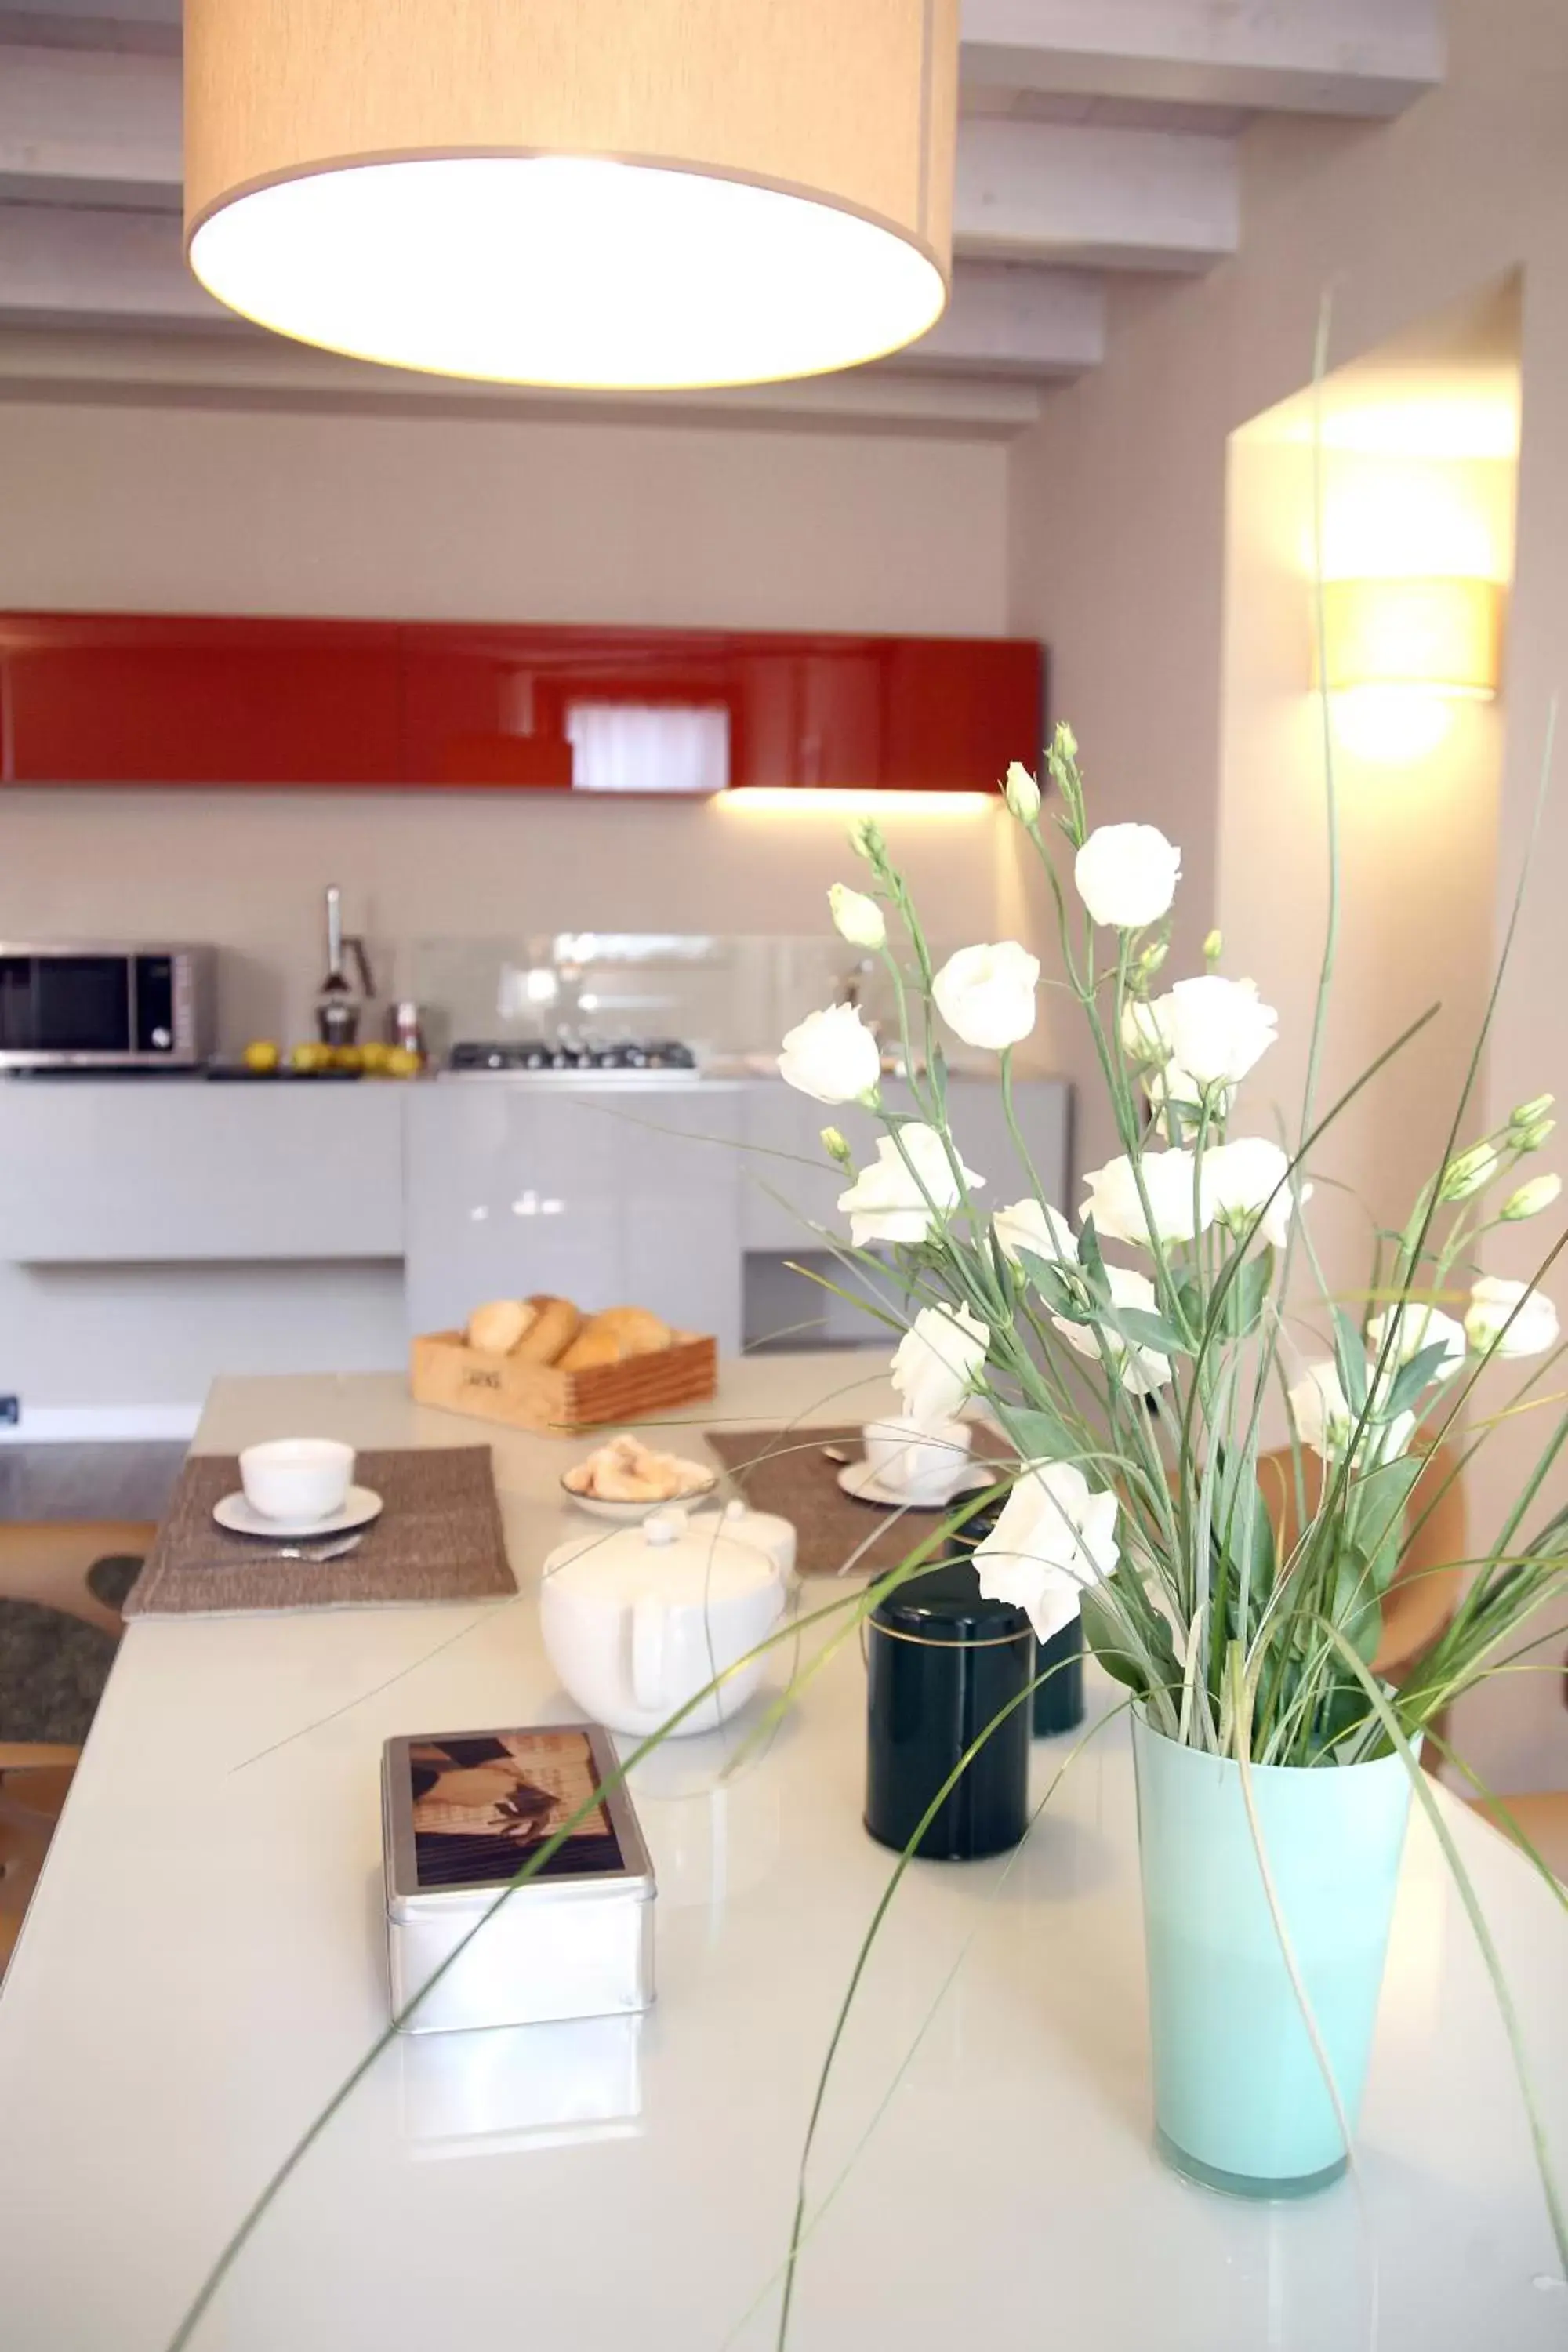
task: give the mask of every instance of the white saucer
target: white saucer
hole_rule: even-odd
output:
[[[215,1521],[226,1530],[249,1537],[283,1538],[326,1537],[368,1525],[383,1512],[383,1498],[368,1487],[351,1485],[342,1508],[327,1516],[301,1522],[267,1517],[254,1509],[241,1490],[224,1496],[212,1509]]]
[[[967,1465],[956,1475],[947,1494],[940,1498],[913,1500],[900,1492],[883,1485],[864,1459],[847,1465],[837,1472],[837,1482],[841,1491],[853,1499],[873,1503],[882,1507],[921,1512],[945,1511],[961,1493],[978,1485],[991,1483],[988,1476],[976,1477],[976,1465]]]

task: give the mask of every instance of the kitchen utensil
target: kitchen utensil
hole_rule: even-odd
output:
[[[309,1526],[342,1510],[354,1470],[354,1448],[331,1439],[294,1438],[262,1443],[242,1450],[238,1457],[244,1496],[253,1511],[266,1521],[289,1520],[291,1529]]]
[[[316,1016],[319,1036],[328,1045],[344,1046],[356,1043],[362,1013],[375,990],[363,940],[358,935],[344,935],[342,924],[342,892],[337,885],[330,885],[325,891],[328,968],[317,997]],[[352,980],[345,969],[345,955],[353,961],[356,977]]]
[[[385,1043],[414,1054],[424,1059],[427,1051],[423,1009],[416,1002],[403,999],[388,1005],[384,1026]]]
[[[681,1510],[667,1509],[609,1538],[560,1546],[543,1563],[540,1622],[545,1648],[567,1691],[583,1710],[617,1732],[639,1738],[657,1729],[728,1668],[737,1669],[674,1727],[672,1737],[713,1729],[744,1704],[763,1678],[765,1656],[738,1663],[773,1631],[784,1611],[788,1580],[769,1550],[740,1538],[717,1513],[691,1519]]]
[[[362,1543],[362,1529],[324,1544],[303,1546],[284,1546],[266,1549],[253,1548],[239,1555],[228,1555],[212,1565],[225,1569],[272,1561],[297,1561],[319,1565],[347,1556]]]
[[[257,1512],[241,1491],[226,1495],[212,1508],[214,1521],[231,1533],[268,1539],[296,1538],[326,1538],[367,1526],[384,1510],[383,1496],[366,1486],[350,1486],[341,1509],[329,1515],[289,1524]]]

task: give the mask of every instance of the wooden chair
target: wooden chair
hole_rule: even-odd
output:
[[[1455,1447],[1444,1441],[1433,1446],[1408,1505],[1408,1519],[1415,1531],[1383,1602],[1383,1634],[1372,1663],[1376,1672],[1396,1685],[1446,1628],[1458,1602],[1467,1552],[1467,1519],[1462,1483],[1456,1475]],[[1258,1457],[1259,1485],[1281,1552],[1294,1545],[1298,1536],[1295,1475],[1290,1449],[1283,1448]],[[1319,1455],[1303,1451],[1302,1466],[1309,1507],[1315,1507],[1322,1490],[1323,1465]]]
[[[1477,1803],[1476,1810],[1510,1838],[1515,1823],[1558,1880],[1568,1887],[1568,1790],[1548,1790],[1505,1796],[1496,1801]]]
[[[0,1598],[54,1612],[116,1640],[124,1627],[119,1609],[89,1581],[94,1569],[110,1560],[144,1558],[156,1530],[152,1523],[140,1521],[7,1523],[0,1526]],[[5,1697],[0,1692],[0,1974],[10,1957],[80,1751],[74,1744],[5,1739]]]

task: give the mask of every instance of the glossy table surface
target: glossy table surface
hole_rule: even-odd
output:
[[[1152,2154],[1131,1767],[1112,1691],[1091,1677],[1090,1718],[1104,1717],[1011,1863],[916,1865],[899,1892],[850,2012],[807,2177],[808,2236],[788,2339],[803,2352],[946,2352],[955,2345],[1186,2352],[1527,2352],[1568,2342],[1568,2313],[1508,2051],[1484,1969],[1429,1830],[1413,1822],[1356,2170],[1313,2202],[1269,2208],[1225,2200],[1170,2175]],[[565,1525],[555,1478],[582,1444],[499,1436],[495,1463],[520,1597],[499,1604],[134,1622],[128,1633],[0,2002],[0,2341],[9,2352],[162,2352],[248,2202],[386,2023],[376,1767],[389,1734],[572,1717],[536,1639],[537,1569]],[[861,1830],[864,1673],[852,1639],[807,1688],[768,1745],[723,1779],[735,1735],[674,1743],[637,1774],[636,1799],[658,1873],[657,2006],[644,2020],[395,2041],[343,2104],[239,2256],[189,2340],[211,2352],[419,2352],[458,2345],[752,2352],[777,2340],[777,2284],[812,2095],[858,1947],[894,1861]],[[1548,1892],[1489,1828],[1445,1798],[1512,1986],[1560,2169],[1568,2169],[1568,1923]],[[208,1451],[306,1428],[370,1445],[473,1443],[480,1426],[410,1406],[395,1378],[220,1381],[196,1442]],[[885,1402],[864,1360],[815,1358],[732,1367],[709,1419],[851,1418]],[[1037,1743],[1035,1796],[1043,1798],[1072,1742]],[[847,1587],[813,1580],[803,1611],[843,1598]]]

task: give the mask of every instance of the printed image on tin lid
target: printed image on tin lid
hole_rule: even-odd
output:
[[[389,1784],[394,1813],[411,1833],[413,1871],[397,1873],[407,1894],[504,1885],[515,1876],[531,1853],[579,1814],[571,1833],[534,1873],[532,1883],[615,1877],[647,1867],[643,1856],[626,1853],[628,1813],[600,1792],[603,1768],[589,1731],[573,1726],[417,1738],[393,1743]]]

